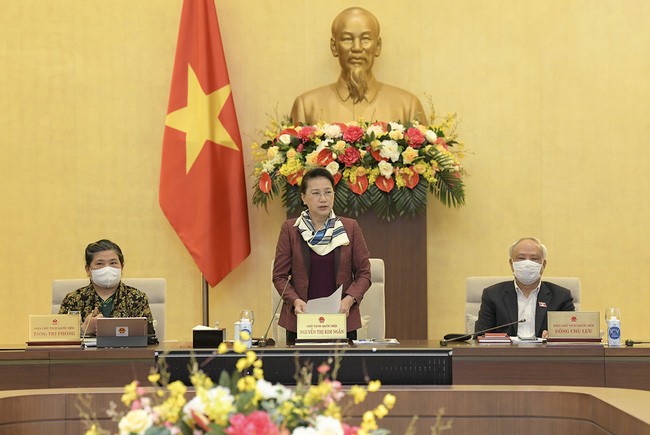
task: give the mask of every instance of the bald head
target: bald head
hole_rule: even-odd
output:
[[[378,19],[370,12],[365,9],[358,7],[351,7],[344,10],[336,16],[332,23],[331,29],[332,37],[337,37],[344,27],[346,22],[355,18],[361,18],[368,21],[368,22],[373,28],[376,37],[379,38],[380,28]]]

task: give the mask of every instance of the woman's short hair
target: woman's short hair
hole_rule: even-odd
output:
[[[335,184],[334,178],[330,172],[326,169],[321,167],[317,167],[306,172],[303,176],[301,183],[301,193],[306,194],[307,187],[308,181],[316,178],[321,177],[327,178],[330,182],[333,189]]]
[[[122,266],[124,265],[124,257],[121,248],[115,243],[106,239],[102,239],[98,241],[91,243],[86,247],[85,252],[85,256],[86,266],[90,266],[95,254],[99,252],[110,250],[114,251],[118,256],[118,258]]]

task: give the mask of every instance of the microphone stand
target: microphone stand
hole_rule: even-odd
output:
[[[286,282],[281,295],[280,299],[276,305],[275,309],[272,315],[271,321],[268,326],[262,338],[258,340],[258,347],[265,347],[268,345],[272,345],[276,343],[272,339],[268,339],[267,337],[276,315],[280,306],[283,302],[283,297],[285,293],[289,283],[291,275],[289,275]]]
[[[465,341],[473,336],[477,336],[486,332],[487,332],[516,324],[527,322],[525,318],[520,320],[500,325],[490,328],[479,331],[472,334],[467,334],[463,335],[447,340],[444,339],[440,340],[440,346],[447,346],[448,343],[458,341]]]

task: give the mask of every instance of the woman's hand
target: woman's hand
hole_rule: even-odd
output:
[[[293,304],[295,314],[304,314],[306,310],[307,304],[306,302],[300,299],[296,299]]]
[[[82,324],[82,334],[96,334],[97,327],[96,322],[97,318],[103,317],[103,314],[99,313],[97,306],[90,315],[86,317],[86,318]]]
[[[348,295],[346,295],[341,301],[340,306],[339,313],[343,313],[346,314],[346,318],[349,314],[350,309],[355,302],[355,300],[352,296]]]

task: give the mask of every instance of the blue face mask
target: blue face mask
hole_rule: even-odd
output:
[[[120,282],[121,276],[121,269],[108,266],[104,267],[105,268],[91,270],[91,279],[93,283],[101,287],[106,288],[111,288],[115,286]]]
[[[523,260],[519,261],[513,262],[513,269],[515,278],[523,284],[525,285],[529,285],[534,283],[541,278],[541,272],[542,264],[531,260]]]

